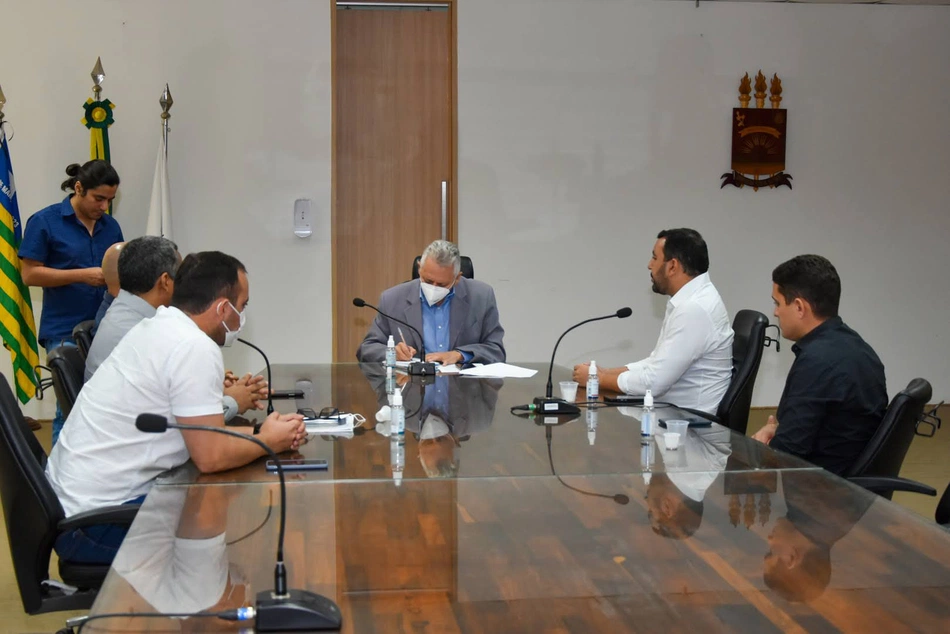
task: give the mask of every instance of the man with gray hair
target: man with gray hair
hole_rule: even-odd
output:
[[[378,314],[357,352],[359,362],[384,362],[388,339],[391,334],[396,342],[397,360],[408,361],[423,347],[426,352],[426,361],[450,364],[479,362],[486,363],[504,362],[506,358],[503,342],[504,330],[501,325],[493,289],[488,284],[461,276],[461,259],[458,247],[450,241],[437,240],[430,244],[421,255],[418,279],[398,285],[383,292],[379,302],[380,311],[411,324],[423,334],[424,341],[420,341],[416,333],[383,316]]]
[[[119,291],[99,325],[88,353],[85,368],[85,382],[89,380],[128,331],[140,321],[154,316],[158,307],[170,305],[174,286],[174,276],[181,259],[175,243],[162,237],[144,236],[128,242],[118,253],[118,263]]]

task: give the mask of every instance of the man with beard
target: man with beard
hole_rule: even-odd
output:
[[[601,368],[598,372],[601,388],[633,395],[643,395],[650,389],[654,397],[682,407],[714,413],[729,386],[732,375],[732,348],[734,335],[725,306],[708,273],[709,262],[707,244],[696,230],[681,228],[660,231],[648,264],[654,293],[670,296],[657,344],[650,356],[640,361],[616,368]],[[581,364],[574,367],[574,380],[584,386],[587,381],[589,364]]]

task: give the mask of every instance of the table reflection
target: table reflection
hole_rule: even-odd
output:
[[[824,472],[784,471],[773,481],[730,480],[722,465],[731,458],[728,444],[696,435],[688,440],[702,443],[686,454],[711,466],[701,478],[686,470],[669,470],[675,458],[659,446],[658,461],[668,465],[646,478],[640,474],[406,480],[398,487],[387,481],[298,482],[289,487],[287,555],[293,584],[334,598],[344,613],[344,631],[413,631],[421,623],[438,623],[440,631],[485,632],[591,631],[636,632],[648,621],[650,631],[945,631],[950,618],[950,536],[892,504]],[[272,583],[275,521],[255,531],[276,498],[274,485],[157,488],[146,503],[93,612],[186,608],[234,607],[250,594],[242,585],[242,569],[255,589]],[[776,511],[765,523],[732,521],[732,499],[751,496],[758,504],[766,498]],[[95,627],[136,632],[144,622],[102,622]],[[561,427],[549,430],[557,468]],[[223,624],[190,619],[187,628],[221,628]],[[178,631],[175,620],[143,627]],[[625,495],[626,505],[603,499]]]
[[[181,612],[214,611],[240,607],[251,597],[246,577],[239,566],[228,562],[227,512],[233,500],[241,494],[243,487],[180,487],[164,489],[145,504],[137,515],[134,528],[125,539],[113,563],[113,571],[137,593],[146,606],[134,606],[138,611]]]
[[[783,492],[787,511],[785,516],[777,519],[767,537],[769,549],[765,556],[763,577],[766,585],[788,600],[802,602],[811,601],[822,595],[829,584],[832,575],[831,548],[849,533],[865,514],[876,499],[867,495],[844,496],[827,486],[827,474],[802,472],[782,474]]]

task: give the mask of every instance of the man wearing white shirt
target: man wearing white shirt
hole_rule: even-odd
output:
[[[709,262],[707,246],[701,235],[694,229],[668,229],[659,233],[648,265],[654,293],[670,296],[657,344],[650,356],[640,361],[616,368],[599,369],[598,374],[601,388],[633,395],[643,395],[649,388],[654,397],[681,407],[715,413],[732,379],[732,347],[734,335],[726,309],[708,274]],[[574,380],[586,387],[589,363],[574,367]]]
[[[246,440],[208,432],[171,429],[161,435],[141,432],[134,425],[139,414],[153,413],[185,425],[224,427],[221,386],[225,378],[221,347],[233,343],[244,324],[249,294],[248,278],[244,266],[233,257],[219,252],[203,252],[187,256],[176,271],[172,305],[159,308],[153,318],[142,320],[126,334],[81,391],[49,459],[45,472],[67,516],[115,505],[141,501],[161,473],[191,460],[202,473],[222,471],[249,463],[266,453],[259,446]],[[60,559],[77,563],[111,563],[126,531],[122,526],[102,525],[61,534],[54,544]],[[253,431],[276,452],[297,448],[306,434],[300,414],[282,415],[275,412]]]

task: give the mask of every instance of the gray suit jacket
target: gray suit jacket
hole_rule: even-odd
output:
[[[500,323],[493,288],[482,282],[461,277],[455,285],[455,294],[451,302],[450,327],[450,349],[468,352],[474,355],[472,361],[486,364],[506,361],[506,355],[503,343],[504,330]],[[423,328],[420,292],[420,281],[416,279],[391,288],[383,292],[378,306],[381,311],[412,325],[422,332]],[[361,362],[384,362],[388,335],[393,335],[397,343],[401,340],[398,331],[399,324],[378,314],[357,351],[357,360]],[[422,347],[419,336],[409,329],[401,327],[408,345],[418,350]]]

